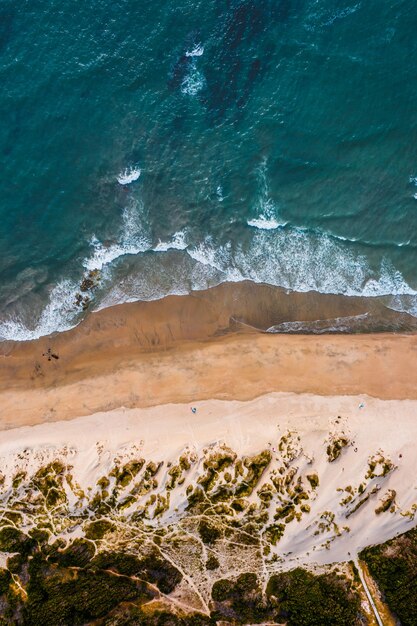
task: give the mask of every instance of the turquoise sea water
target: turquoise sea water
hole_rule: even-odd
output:
[[[73,301],[88,270],[101,269],[100,285],[90,294],[93,309],[128,300],[157,298],[169,293],[185,293],[229,280],[251,279],[301,291],[387,296],[387,306],[417,314],[417,76],[415,70],[417,5],[411,0],[107,0],[63,2],[56,0],[2,0],[0,7],[0,162],[0,337],[26,339],[73,326],[84,314]]]

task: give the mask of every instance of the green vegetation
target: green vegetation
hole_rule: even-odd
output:
[[[319,485],[319,478],[317,473],[313,473],[306,476],[307,480],[309,481],[312,488],[312,489],[316,489]]]
[[[236,496],[240,498],[250,496],[265,470],[271,461],[272,455],[269,450],[265,450],[253,457],[249,457],[245,458],[243,463],[247,470],[246,474],[241,482],[236,489]]]
[[[213,520],[202,519],[199,524],[198,531],[203,542],[210,545],[212,544],[221,537],[222,533],[221,527],[219,523]]]
[[[371,479],[375,477],[384,477],[395,468],[394,464],[392,462],[389,458],[384,457],[384,456],[380,450],[376,455],[370,457],[368,461],[368,470],[365,479]]]
[[[11,580],[11,576],[10,572],[6,569],[0,568],[0,595],[7,593]]]
[[[0,550],[6,552],[18,552],[24,555],[28,555],[36,544],[36,541],[13,527],[3,527],[0,531]]]
[[[116,477],[116,485],[124,488],[129,484],[142,468],[145,462],[144,458],[137,460],[133,460],[127,463],[121,468],[117,466],[113,469],[110,475]],[[104,483],[104,489],[109,483],[106,485],[102,478],[100,479],[102,486]],[[155,469],[152,473],[156,473]]]
[[[264,535],[264,539],[273,545],[276,545],[283,535],[285,531],[285,524],[276,524],[268,526],[265,531]]]
[[[49,551],[48,549],[49,559],[52,562],[56,562],[65,567],[78,567],[82,568],[87,566],[93,557],[95,552],[94,545],[92,542],[85,539],[76,539],[64,550],[61,550],[58,542],[58,546],[53,545]]]
[[[334,462],[340,456],[343,449],[345,447],[349,444],[349,439],[344,436],[340,436],[342,437],[334,438],[328,445],[326,451],[328,458],[328,462]]]
[[[268,583],[266,593],[272,605],[277,607],[279,616],[283,618],[288,626],[353,626],[359,623],[360,599],[347,581],[333,574],[328,574],[316,576],[305,570],[298,568],[292,571],[272,576]]]
[[[380,502],[379,506],[375,509],[375,513],[378,514],[385,512],[393,506],[395,501],[396,495],[396,491],[394,490],[388,490],[387,492]]]
[[[210,554],[207,559],[206,564],[206,569],[209,570],[216,570],[219,566],[219,562],[217,558],[214,555]]]
[[[79,624],[105,616],[122,602],[130,601],[143,602],[152,598],[154,594],[144,583],[102,571],[77,570],[48,565],[39,554],[35,554],[29,563],[29,581],[27,587],[27,599],[24,604],[23,615],[23,623],[29,625],[36,625]]]
[[[212,589],[211,616],[205,616],[197,613],[187,616],[156,608],[155,613],[147,603],[158,596],[159,591],[169,596],[182,580],[182,573],[165,558],[157,545],[138,543],[136,548],[96,552],[95,539],[77,538],[68,545],[60,538],[52,544],[47,543],[48,533],[43,530],[34,530],[31,537],[11,527],[5,527],[0,530],[0,543],[3,550],[16,553],[8,559],[8,569],[0,570],[0,604],[7,623],[27,626],[89,623],[96,620],[101,624],[144,624],[190,626],[214,626],[219,621],[236,624],[254,624],[266,622],[286,623],[290,626],[317,625],[354,626],[359,609],[358,600],[345,580],[334,575],[315,576],[301,569],[271,577],[264,595],[256,573],[243,573],[235,580],[221,579],[214,583]],[[214,517],[200,519],[198,530],[206,545],[215,542],[223,532]],[[245,523],[232,532],[234,542],[240,533],[249,546],[252,537],[258,530],[257,519],[254,515],[254,521]],[[95,520],[87,526],[94,537],[103,536],[113,525],[107,520]],[[206,570],[215,571],[220,567],[216,556],[210,553],[205,564]],[[271,543],[279,539],[283,524],[267,528]],[[23,585],[24,593],[20,593],[13,581],[12,574]],[[164,533],[157,531],[158,543],[164,546]],[[181,546],[181,536],[171,539],[173,545]],[[266,521],[261,514],[259,523]]]
[[[417,622],[417,580],[416,576],[417,568],[417,527],[383,544],[366,548],[359,555],[361,559],[365,561],[371,574],[377,582],[380,589],[389,607],[398,617],[403,626],[415,626]]]
[[[162,465],[145,459],[131,460],[125,463],[116,458],[110,471],[83,492],[71,473],[72,467],[55,460],[28,475],[24,471],[14,475],[16,488],[8,490],[2,501],[3,508],[0,526],[0,550],[6,553],[0,571],[0,624],[33,625],[63,625],[94,623],[100,626],[123,624],[139,624],[171,626],[214,626],[218,621],[232,625],[270,623],[292,626],[356,626],[360,612],[358,597],[347,580],[335,574],[317,576],[300,569],[270,577],[266,590],[258,578],[261,572],[276,572],[284,556],[274,550],[290,523],[294,528],[303,515],[310,513],[313,534],[331,533],[335,536],[350,529],[338,529],[332,510],[317,513],[313,505],[320,478],[311,465],[308,475],[292,462],[300,455],[300,444],[292,432],[280,440],[280,461],[271,467],[272,453],[266,449],[256,455],[238,458],[232,450],[223,445],[208,449],[198,465],[197,455],[188,449],[167,465],[157,482],[155,477]],[[339,490],[351,500],[349,515],[377,492],[377,487],[365,481],[362,496],[350,486]],[[390,463],[379,452],[372,459],[370,471],[381,477],[390,470]],[[331,439],[329,460],[335,460],[348,442],[347,438]],[[179,598],[186,598],[186,604],[200,608],[206,604],[208,614],[183,615]],[[388,491],[377,506],[377,513],[391,510],[395,503],[395,492]],[[231,571],[237,575],[229,579],[221,578]]]
[[[164,593],[168,594],[172,592],[182,579],[181,573],[154,549],[147,554],[141,554],[137,557],[131,554],[124,552],[106,552],[98,554],[91,562],[91,567],[107,570],[111,570],[125,576],[134,576],[146,581],[155,585]]]
[[[103,538],[106,534],[112,531],[115,527],[113,523],[107,520],[99,520],[89,523],[85,528],[85,534],[86,538],[95,540],[99,540]]]
[[[240,624],[255,624],[265,622],[284,623],[288,626],[353,626],[361,624],[360,599],[347,580],[334,574],[328,574],[316,576],[299,568],[290,572],[272,576],[267,585],[266,595],[263,594],[257,577],[254,573],[241,574],[236,580],[223,579],[216,582],[212,588],[212,597],[214,604],[212,616],[219,620]]]
[[[111,618],[107,621],[101,623],[106,626],[200,626],[216,626],[216,621],[208,616],[199,613],[195,613],[187,615],[174,613],[166,610],[159,610],[153,611],[145,607],[141,608],[131,605],[123,605],[113,612]]]
[[[235,582],[228,580],[220,580],[215,583],[212,588],[212,597],[215,603],[215,607],[212,616],[218,620],[225,620],[229,621],[234,620],[238,623],[249,624],[255,624],[268,621],[271,616],[271,611],[265,599],[262,594],[256,574],[252,573],[246,573],[239,576]]]

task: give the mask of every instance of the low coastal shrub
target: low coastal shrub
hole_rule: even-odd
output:
[[[36,540],[27,536],[27,535],[13,527],[3,527],[0,531],[0,550],[6,552],[18,552],[24,555],[28,555],[36,544]]]
[[[257,576],[253,573],[241,574],[235,581],[225,579],[217,581],[212,588],[212,596],[215,606],[212,612],[212,617],[220,621],[242,624],[256,624],[268,621],[272,618],[273,612],[263,596]]]
[[[188,615],[178,614],[165,610],[159,610],[153,611],[145,608],[141,608],[131,605],[126,605],[114,612],[109,620],[102,622],[103,626],[216,626],[216,621],[212,618],[200,613],[193,613]]]
[[[319,485],[319,478],[317,473],[313,473],[306,476],[307,480],[309,481],[312,488],[312,489],[316,489]]]
[[[0,595],[7,593],[11,580],[11,576],[10,572],[6,569],[0,568]]]
[[[272,576],[268,583],[266,593],[272,605],[276,606],[278,610],[278,617],[283,619],[288,626],[353,626],[360,623],[360,600],[358,595],[354,593],[348,581],[332,574],[315,575],[300,568],[291,571]]]
[[[327,454],[329,462],[333,462],[339,458],[344,447],[348,445],[349,441],[347,437],[341,436],[342,437],[335,438],[329,443],[326,449]]]
[[[52,565],[45,562],[40,554],[36,554],[29,562],[29,581],[26,588],[27,596],[23,609],[23,623],[29,626],[67,624],[81,624],[105,616],[122,602],[133,601],[140,603],[151,599],[155,594],[149,590],[146,584],[129,578],[114,575],[108,572],[70,569]]]
[[[61,551],[59,548],[51,552],[48,559],[52,562],[56,562],[65,567],[78,567],[82,568],[87,566],[91,561],[95,552],[94,544],[92,542],[85,539],[75,539],[66,549]]]
[[[218,560],[214,555],[210,554],[207,559],[206,564],[206,569],[209,570],[216,570],[219,566],[220,565]]]
[[[376,581],[391,611],[397,616],[403,626],[416,626],[417,619],[417,527],[403,534],[382,544],[366,548],[358,555],[367,565],[371,574]]]
[[[134,576],[157,586],[162,593],[168,594],[172,592],[182,579],[182,575],[177,568],[161,556],[155,550],[145,555],[141,554],[137,556],[123,552],[103,552],[98,554],[91,562],[91,567],[107,570],[111,570],[125,576]]]
[[[94,540],[99,540],[103,538],[107,533],[112,531],[116,527],[110,521],[106,520],[98,520],[90,523],[86,526],[85,530],[85,534],[86,538]]]
[[[199,524],[198,531],[203,542],[210,545],[215,543],[222,535],[222,531],[219,523],[211,520],[202,519]]]

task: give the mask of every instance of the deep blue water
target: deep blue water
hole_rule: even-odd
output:
[[[249,279],[303,291],[387,296],[387,305],[417,313],[417,74],[415,70],[417,8],[413,0],[107,0],[62,2],[57,0],[0,0],[0,163],[0,337],[23,339],[70,327],[85,313],[73,303],[84,275],[91,269],[101,269],[100,285],[90,295],[93,309],[128,300],[157,298],[169,293],[185,293],[224,281]]]

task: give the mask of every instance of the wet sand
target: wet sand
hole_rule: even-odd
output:
[[[417,335],[388,333],[333,335],[289,335],[264,333],[265,328],[290,320],[313,320],[363,314],[370,311],[374,320],[399,320],[412,328],[412,318],[393,316],[378,301],[307,294],[290,294],[265,286],[244,283],[237,285],[226,285],[190,296],[173,296],[154,302],[125,304],[95,313],[73,330],[31,342],[4,342],[0,348],[0,429],[71,418],[122,407],[146,407],[169,403],[187,403],[207,399],[248,400],[270,392],[279,391],[325,395],[366,394],[383,399],[417,398],[417,374],[415,367],[417,352]],[[60,358],[49,357],[49,351]]]

